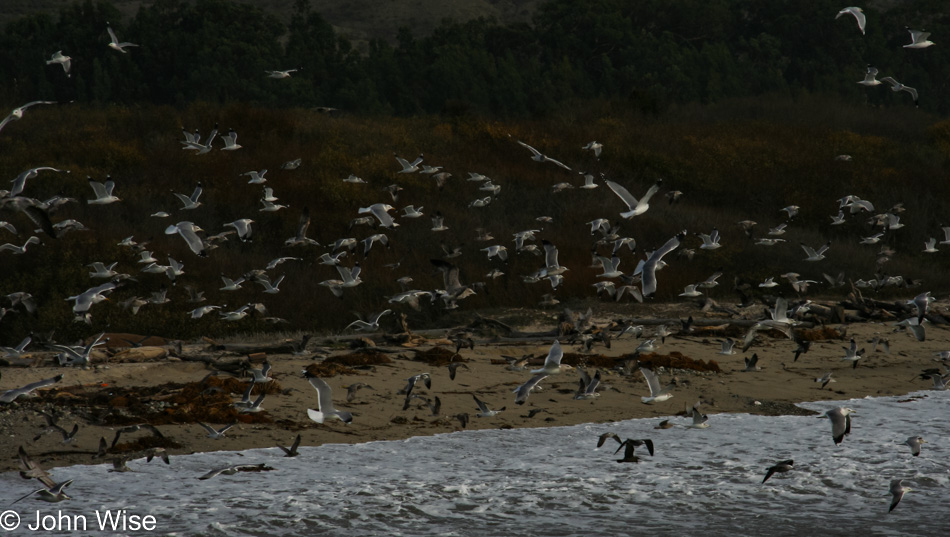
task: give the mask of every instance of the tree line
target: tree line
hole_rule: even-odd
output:
[[[0,39],[0,98],[9,102],[49,99],[105,104],[151,104],[181,106],[198,101],[218,103],[244,102],[277,107],[332,107],[356,113],[390,115],[429,114],[515,116],[545,115],[587,100],[612,100],[643,112],[659,112],[684,103],[712,103],[732,98],[765,95],[789,97],[821,93],[875,106],[914,106],[906,93],[858,85],[869,65],[919,91],[921,108],[938,113],[950,112],[950,101],[937,97],[947,93],[947,51],[938,36],[950,35],[950,17],[939,0],[912,0],[884,10],[866,7],[867,31],[863,36],[852,17],[834,18],[841,5],[829,0],[644,0],[633,2],[621,0],[552,0],[540,6],[531,24],[509,24],[482,18],[462,23],[445,21],[425,36],[402,27],[394,44],[376,38],[360,51],[311,8],[307,0],[299,0],[287,26],[257,6],[226,0],[158,0],[143,6],[126,25],[111,2],[86,0],[62,8],[57,16],[34,14],[8,23]],[[905,27],[931,31],[938,46],[916,51],[903,48],[911,39]],[[140,45],[124,55],[108,48],[107,24],[123,39]],[[59,64],[45,64],[58,49],[73,59],[68,77]],[[298,69],[289,79],[269,79],[264,71]]]

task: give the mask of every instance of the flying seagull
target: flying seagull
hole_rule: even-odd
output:
[[[107,31],[109,35],[110,39],[110,43],[107,45],[112,49],[122,53],[126,53],[125,48],[130,47],[137,47],[138,45],[133,43],[127,42],[120,42],[109,24],[107,22]]]
[[[889,83],[891,86],[891,90],[895,92],[906,91],[912,96],[915,106],[919,106],[918,99],[918,93],[916,89],[912,87],[907,86],[899,82],[892,77],[884,77],[880,81]]]
[[[657,375],[651,370],[645,367],[640,367],[640,370],[644,377],[648,385],[650,392],[650,396],[642,396],[641,401],[646,404],[650,404],[665,401],[673,397],[673,395],[670,391],[674,385],[671,384],[661,389]]]
[[[322,424],[325,419],[337,418],[347,424],[352,423],[353,417],[350,412],[335,410],[332,399],[332,392],[330,387],[325,381],[305,370],[304,371],[304,376],[318,393],[318,410],[307,409],[307,415],[314,421]]]
[[[645,444],[651,456],[654,454],[654,446],[652,440],[648,439],[628,439],[622,442],[615,452],[616,453],[625,448],[623,459],[616,460],[618,463],[639,462],[639,458],[634,455],[634,448]]]
[[[7,390],[0,394],[0,403],[10,403],[20,396],[29,394],[37,389],[53,385],[57,383],[63,379],[64,375],[62,374],[25,385],[23,387]]]
[[[921,445],[924,443],[928,443],[920,436],[912,436],[908,437],[904,444],[910,447],[912,455],[916,457],[920,455],[921,449]]]
[[[892,480],[890,486],[890,493],[892,496],[892,500],[888,512],[893,511],[895,507],[899,504],[902,498],[905,493],[914,490],[909,487],[902,486],[902,480],[898,479],[899,480]]]
[[[621,212],[620,216],[627,219],[644,214],[649,208],[649,201],[658,191],[662,183],[662,179],[658,179],[639,200],[632,195],[625,187],[615,182],[605,179],[604,182],[627,206],[627,211]]]
[[[784,473],[789,471],[793,468],[794,460],[788,460],[782,461],[768,468],[767,473],[765,477],[762,482],[764,484],[773,474],[778,473]]]
[[[533,147],[521,141],[517,141],[518,144],[528,149],[532,154],[531,158],[535,161],[541,163],[550,162],[568,171],[571,171],[571,168],[562,163],[543,154]]]
[[[276,446],[281,449],[285,453],[285,457],[294,457],[300,454],[298,452],[298,447],[301,441],[301,436],[302,435],[298,434],[295,439],[293,443],[289,448],[280,445]]]
[[[835,18],[837,19],[843,16],[852,15],[856,20],[858,26],[863,36],[865,32],[866,17],[860,7],[846,7],[838,12]]]
[[[26,104],[12,110],[10,114],[0,121],[0,132],[10,122],[22,119],[25,110],[37,104],[57,104],[57,101],[32,101]]]
[[[833,439],[836,445],[841,443],[845,435],[850,434],[851,428],[851,414],[856,413],[853,409],[843,407],[839,407],[826,412],[825,416],[831,420],[832,427]]]

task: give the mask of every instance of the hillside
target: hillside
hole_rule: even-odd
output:
[[[445,19],[463,22],[481,17],[494,18],[502,23],[529,22],[540,0],[310,0],[312,10],[323,16],[340,35],[356,43],[364,42],[374,38],[379,38],[394,43],[399,28],[404,26],[412,29],[414,35],[425,36]],[[18,17],[39,12],[47,12],[54,15],[63,7],[73,4],[77,0],[4,0],[0,5],[0,28]],[[243,0],[243,3],[254,5],[274,15],[285,24],[289,22],[296,0]],[[113,0],[113,4],[120,10],[126,20],[131,19],[143,4],[148,5],[155,2],[139,0]]]

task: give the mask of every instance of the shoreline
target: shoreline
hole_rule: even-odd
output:
[[[516,405],[513,390],[532,376],[528,371],[510,371],[502,355],[533,354],[540,365],[554,338],[546,342],[476,343],[474,349],[464,348],[453,358],[455,346],[444,340],[389,352],[373,353],[334,348],[325,359],[268,353],[272,378],[260,413],[237,414],[230,403],[239,399],[248,382],[223,373],[211,377],[205,363],[171,358],[120,361],[122,352],[87,370],[60,367],[4,368],[1,390],[63,373],[66,378],[37,397],[0,406],[0,424],[6,432],[0,471],[18,469],[16,450],[20,445],[44,468],[68,465],[108,463],[114,458],[143,456],[146,448],[165,446],[170,456],[210,451],[237,451],[291,444],[299,432],[302,446],[404,439],[462,430],[457,414],[468,413],[467,429],[550,427],[650,418],[680,415],[699,400],[712,428],[717,414],[742,412],[762,415],[813,414],[795,405],[804,402],[901,395],[932,388],[932,381],[918,379],[922,369],[939,366],[933,355],[950,347],[950,333],[938,327],[929,331],[927,341],[920,342],[903,332],[893,333],[893,322],[825,326],[823,335],[846,334],[814,341],[809,352],[793,362],[794,342],[762,333],[746,354],[719,355],[722,330],[705,328],[667,337],[655,354],[641,354],[641,361],[669,359],[715,361],[722,372],[657,369],[662,384],[677,377],[671,400],[647,406],[639,398],[649,393],[642,374],[634,368],[627,376],[596,364],[617,364],[620,357],[629,357],[654,329],[646,326],[643,338],[613,338],[610,350],[597,343],[589,355],[563,340],[564,364],[586,362],[589,374],[600,368],[603,376],[598,398],[573,400],[580,377],[575,370],[552,375],[540,383],[544,390],[532,392],[524,405]],[[332,419],[321,425],[308,419],[307,408],[317,409],[317,394],[300,372],[309,365],[332,387],[334,405],[355,415],[351,425]],[[101,438],[111,445],[120,427],[147,422],[157,426],[164,438],[159,438],[144,430],[124,434],[104,458],[93,459]],[[58,431],[37,437],[46,426],[40,411],[61,413],[58,423],[67,430],[79,423],[75,444],[64,444]],[[406,396],[398,394],[411,375],[430,372],[432,388],[416,387],[408,409],[402,411]],[[208,343],[185,345],[184,352],[225,362],[243,357],[208,351]],[[856,368],[842,358],[851,336],[867,351]],[[238,422],[220,439],[210,439],[197,420],[219,428],[235,416]],[[473,394],[493,409],[506,408],[494,417],[478,418]],[[761,371],[744,372],[744,358],[757,353]],[[814,379],[831,370],[837,381],[820,390]],[[445,361],[462,359],[464,364],[451,381]],[[360,382],[367,384],[348,404],[346,386]],[[875,337],[890,339],[890,354],[867,342]],[[380,361],[348,369],[337,362]],[[424,402],[434,403],[437,396],[442,406],[436,416]],[[671,418],[678,427],[689,422],[689,417]],[[147,346],[125,352],[148,355]],[[251,354],[252,368],[261,357]]]

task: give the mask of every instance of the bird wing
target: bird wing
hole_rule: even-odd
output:
[[[638,205],[639,201],[623,186],[613,181],[606,179],[604,179],[605,184],[627,205],[628,210],[633,210]]]

